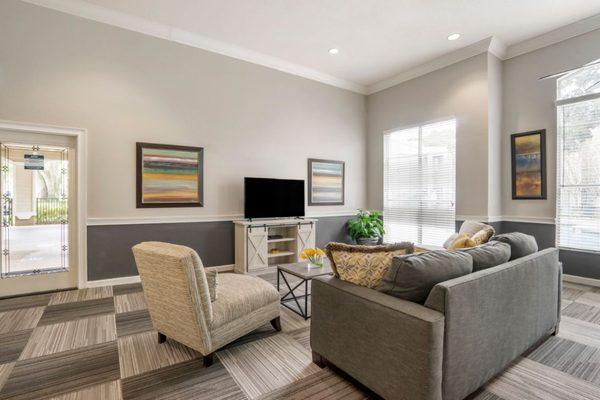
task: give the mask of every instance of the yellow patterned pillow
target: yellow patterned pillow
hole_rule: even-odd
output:
[[[475,241],[474,241],[466,234],[460,234],[455,240],[449,247],[448,250],[452,251],[457,249],[475,247],[476,245]]]
[[[414,253],[414,244],[407,242],[394,244],[374,246],[349,245],[340,243],[329,243],[326,247],[326,252],[331,264],[335,276],[342,280],[370,288],[375,287],[382,279],[384,275],[390,267],[394,256],[409,254]]]

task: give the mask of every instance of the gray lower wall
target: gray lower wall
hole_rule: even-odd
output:
[[[177,223],[129,225],[88,226],[88,280],[107,279],[137,275],[137,271],[131,250],[132,246],[143,241],[157,240],[186,245],[196,250],[206,266],[234,264],[234,224],[229,221],[217,222]],[[596,279],[600,279],[600,254],[562,250],[559,257],[563,263],[564,273]],[[555,225],[506,221],[491,223],[499,234],[518,231],[535,236],[540,249],[555,246]],[[350,243],[352,239],[347,235],[346,224],[351,216],[323,217],[318,220],[316,242],[317,246],[322,248],[331,241]],[[456,230],[460,228],[462,221],[456,221]]]
[[[197,251],[206,266],[228,265],[234,263],[234,224],[230,221],[216,222],[112,225],[104,225],[88,226],[87,230],[88,246],[88,280],[99,280],[137,275],[137,271],[131,250],[132,246],[143,241],[163,241],[188,246]],[[342,217],[324,217],[318,219],[316,242],[322,249],[329,241],[347,242],[351,239],[346,234],[346,223],[351,216]]]

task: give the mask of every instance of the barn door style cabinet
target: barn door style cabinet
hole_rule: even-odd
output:
[[[300,261],[300,254],[305,248],[315,247],[316,231],[316,219],[279,219],[275,220],[253,221],[244,220],[234,221],[235,227],[235,273],[262,273],[270,271],[276,271],[276,265]]]

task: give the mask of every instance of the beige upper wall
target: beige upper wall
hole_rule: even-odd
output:
[[[565,70],[578,67],[586,63],[600,58],[600,30],[591,32],[503,62],[503,125],[502,148],[502,193],[503,215],[509,217],[529,217],[546,219],[550,222],[555,217],[556,175],[556,110],[554,103],[556,96],[556,79],[548,79],[540,82],[539,78]],[[546,128],[547,194],[548,200],[512,200],[510,144],[510,134],[528,131]]]
[[[383,132],[435,120],[454,117],[457,122],[456,152],[457,150],[456,193],[457,197],[456,212],[457,216],[486,216],[488,211],[488,91],[487,54],[482,54],[461,62],[406,82],[369,96],[367,100],[368,122],[368,179],[367,186],[369,207],[379,209],[383,208]]]
[[[0,2],[0,119],[79,127],[89,129],[88,154],[88,218],[101,218],[182,215],[230,215],[243,213],[243,176],[307,179],[308,157],[346,161],[346,206],[308,207],[307,213],[352,210],[366,205],[366,120],[364,96],[270,69],[201,50],[169,42],[12,0]],[[135,209],[135,145],[137,141],[205,147],[205,208]]]

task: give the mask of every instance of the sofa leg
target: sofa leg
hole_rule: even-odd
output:
[[[323,357],[318,353],[314,351],[312,351],[312,360],[318,367],[323,368],[326,366],[326,359]]]
[[[276,331],[280,331],[282,330],[281,326],[280,317],[277,317],[277,318],[270,320],[271,324]]]
[[[214,360],[214,353],[210,353],[210,354],[203,356],[203,364],[205,368],[207,368],[211,366],[213,364]]]
[[[158,332],[158,343],[164,343],[166,340],[166,335],[162,334],[163,333]]]

